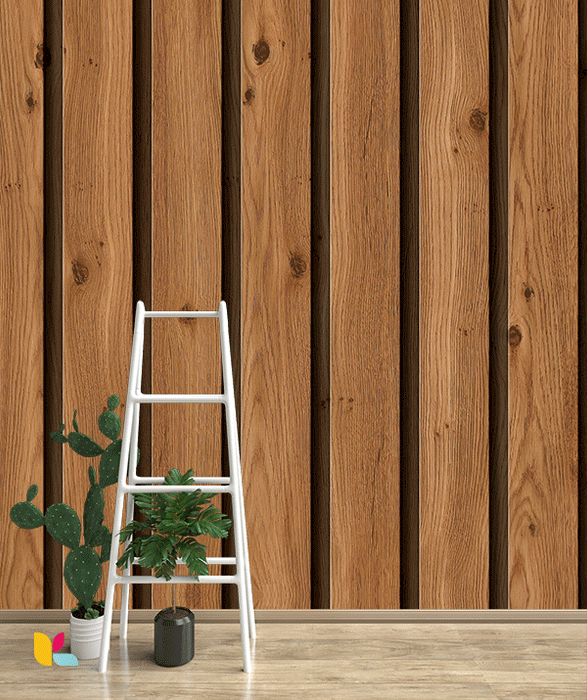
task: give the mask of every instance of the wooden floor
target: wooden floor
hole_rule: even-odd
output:
[[[104,675],[97,672],[98,660],[79,660],[79,667],[40,666],[33,656],[33,631],[46,633],[51,638],[64,630],[66,642],[61,652],[69,652],[69,624],[0,624],[0,697],[4,700],[82,700],[139,698],[169,700],[200,697],[210,700],[272,699],[339,700],[483,700],[487,699],[580,700],[587,698],[587,625],[574,623],[443,624],[405,623],[327,624],[257,623],[257,638],[253,642],[253,673],[243,673],[239,623],[196,624],[194,660],[179,668],[158,667],[153,660],[153,624],[129,623],[127,640],[118,638],[119,625],[113,623],[108,671]]]

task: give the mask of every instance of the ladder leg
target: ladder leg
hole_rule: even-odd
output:
[[[235,530],[235,545],[239,539],[244,561],[243,577],[245,585],[245,596],[248,613],[247,618],[250,638],[256,638],[254,611],[250,573],[250,567],[246,529],[244,501],[236,416],[233,380],[226,303],[222,300],[219,305],[219,323],[223,372],[223,386],[226,399],[226,418],[230,474],[230,478],[234,488],[233,510],[235,514],[240,511],[240,519],[234,516],[240,525]],[[238,501],[239,508],[235,510],[235,501]]]
[[[124,424],[114,517],[113,516],[112,537],[108,572],[107,589],[101,645],[98,672],[104,673],[107,667],[111,636],[112,616],[114,598],[116,567],[120,538],[120,529],[122,522],[124,499],[124,492],[121,487],[125,484],[130,464],[129,459],[131,436],[136,403],[132,398],[133,388],[137,384],[140,362],[139,351],[142,351],[141,328],[144,323],[144,305],[138,301],[135,322],[135,331],[133,336]]]
[[[138,402],[134,407],[131,439],[130,458],[128,471],[129,483],[134,485],[136,482],[135,476],[136,469],[138,445],[138,436],[140,409],[140,405]],[[130,580],[122,583],[122,592],[119,634],[120,638],[127,638]],[[133,520],[134,510],[134,494],[128,492],[127,497],[126,526]],[[123,571],[122,576],[130,579],[132,564],[129,564]],[[139,389],[142,368],[143,350],[141,342],[141,359],[139,365]],[[130,546],[132,537],[127,541],[126,546]]]
[[[125,428],[123,436],[119,473],[119,478],[113,522],[112,536],[105,607],[105,619],[103,625],[99,669],[99,673],[106,672],[110,644],[114,591],[116,582],[113,577],[116,573],[116,563],[118,556],[120,537],[120,529],[122,522],[124,494],[120,487],[126,478],[130,443],[132,421],[135,405],[127,395],[127,401],[125,419]]]
[[[241,529],[240,527],[242,545],[244,556],[244,574],[246,598],[248,611],[249,635],[252,639],[256,638],[255,620],[250,572],[250,565],[248,547],[244,501],[240,463],[238,440],[236,442],[236,457],[238,465],[237,496],[240,500],[241,506]]]
[[[232,491],[233,497],[233,508],[235,515],[235,541],[238,587],[240,625],[243,659],[243,669],[245,673],[251,673],[251,660],[249,636],[248,607],[246,593],[246,584],[244,566],[244,555],[242,543],[242,513],[241,502],[238,492],[238,487]]]

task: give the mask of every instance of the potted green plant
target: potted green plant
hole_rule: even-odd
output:
[[[137,557],[141,566],[155,570],[155,576],[169,581],[177,564],[177,558],[181,558],[195,577],[208,574],[206,555],[206,546],[197,540],[198,536],[207,534],[213,537],[227,538],[231,521],[208,501],[216,494],[203,492],[198,489],[191,492],[181,492],[162,494],[136,494],[135,503],[146,518],[145,522],[133,521],[120,531],[120,542],[131,540],[117,563],[118,568],[127,568]],[[162,666],[178,666],[190,662],[194,655],[194,615],[188,608],[175,606],[175,584],[172,582],[172,607],[161,610],[155,618],[155,662]],[[184,476],[176,469],[171,469],[164,481],[169,485],[189,485],[194,483],[191,468]],[[151,529],[153,534],[135,536],[135,532]]]
[[[10,511],[10,518],[19,528],[34,529],[43,525],[54,539],[70,549],[65,561],[63,574],[67,586],[78,602],[77,606],[71,609],[70,620],[71,652],[79,659],[90,659],[99,657],[104,615],[104,600],[95,601],[94,596],[98,589],[102,578],[102,564],[110,560],[111,532],[104,523],[104,500],[103,489],[118,482],[122,440],[118,438],[121,428],[121,421],[115,410],[119,404],[119,396],[113,395],[108,398],[108,409],[102,412],[98,420],[99,430],[112,442],[105,449],[88,436],[79,432],[75,411],[72,423],[74,430],[66,436],[62,433],[66,424],[61,424],[59,431],[51,432],[50,437],[56,442],[69,445],[74,452],[85,457],[100,457],[98,482],[94,466],[89,466],[88,472],[90,484],[84,507],[83,518],[84,543],[80,544],[82,522],[72,507],[64,503],[52,504],[44,514],[32,501],[38,493],[38,485],[32,485],[27,492],[26,500],[15,504]],[[96,550],[100,546],[100,555]]]

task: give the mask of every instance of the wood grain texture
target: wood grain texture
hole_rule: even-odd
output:
[[[152,5],[153,38],[152,65],[152,146],[153,152],[152,301],[154,310],[218,310],[221,294],[221,0],[195,3],[185,0],[158,1]],[[214,319],[152,319],[152,384],[154,393],[222,393],[221,362],[218,320]],[[222,406],[211,404],[157,404],[152,406],[152,475],[163,476],[175,467],[183,474],[190,468],[196,476],[221,476],[221,428]],[[221,585],[176,584],[176,602],[191,608],[222,608]],[[171,605],[172,586],[156,584],[152,586],[152,604],[155,609]],[[202,536],[208,556],[222,556],[222,540]],[[211,502],[221,510],[223,497],[218,493]],[[174,572],[178,575],[188,574],[188,567],[180,564]],[[219,567],[210,567],[210,574],[220,573]],[[191,59],[197,55],[197,70]]]
[[[578,253],[577,230],[577,2],[536,0],[510,0],[509,15],[509,320],[509,608],[577,608],[577,559],[577,257]]]
[[[20,3],[0,0],[0,34],[3,38],[0,65],[0,241],[0,311],[3,329],[0,339],[2,370],[0,374],[0,413],[3,429],[0,441],[3,465],[0,475],[0,513],[6,538],[2,551],[0,608],[43,608],[43,528],[28,530],[17,527],[8,517],[14,503],[26,500],[27,490],[34,482],[39,490],[34,502],[43,511],[44,482],[43,475],[43,116],[43,73],[42,69],[43,9],[41,0],[25,0]]]
[[[235,700],[265,698],[324,698],[340,700],[473,700],[582,699],[587,695],[585,664],[587,641],[582,624],[478,624],[382,623],[357,624],[349,622],[289,624],[266,621],[258,623],[254,673],[243,674],[238,622],[226,623],[202,622],[203,612],[194,628],[196,658],[179,669],[163,670],[153,663],[153,622],[130,622],[126,641],[112,634],[106,690],[101,682],[88,682],[88,676],[95,675],[96,660],[80,660],[78,670],[53,668],[44,675],[34,659],[24,663],[31,655],[33,629],[38,629],[51,638],[64,631],[67,641],[61,653],[69,653],[68,624],[2,624],[0,638],[4,648],[0,679],[5,696],[13,700],[53,700],[57,697],[66,700],[136,697],[152,700],[169,697],[172,682],[174,700],[202,697],[212,700]]]
[[[242,1],[242,68],[241,79],[242,125],[242,320],[241,455],[253,597],[256,608],[310,608],[310,320],[310,4],[309,0]]]
[[[76,408],[80,432],[88,434],[105,448],[110,442],[98,431],[98,415],[106,408],[108,396],[114,393],[121,397],[119,414],[123,420],[132,334],[132,272],[131,197],[132,131],[131,38],[132,0],[109,0],[99,3],[89,3],[82,0],[64,0],[63,15],[63,392],[63,416],[66,434],[73,430],[71,421]],[[81,517],[89,486],[88,465],[98,468],[100,459],[83,458],[64,445],[63,462],[63,498]],[[104,523],[112,529],[116,492],[116,485],[104,489]],[[105,599],[108,566],[105,562],[102,581],[95,599]],[[77,601],[67,588],[63,586],[63,606],[72,608]],[[120,607],[120,585],[115,588],[114,607]]]
[[[399,533],[399,227],[399,1],[354,5],[348,1],[331,4],[331,320],[331,608],[400,608]]]
[[[420,480],[420,609],[488,608],[488,568],[489,546],[488,500],[488,83],[488,0],[465,2],[421,0],[420,7],[420,414],[421,425]]]

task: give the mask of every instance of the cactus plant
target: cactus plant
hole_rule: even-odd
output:
[[[113,411],[119,406],[119,396],[111,395],[108,399],[108,409],[102,412],[98,420],[99,429],[112,443],[104,449],[90,437],[80,432],[76,418],[77,409],[72,420],[74,431],[64,436],[65,423],[61,424],[60,429],[50,433],[50,438],[59,444],[69,444],[73,451],[85,457],[101,456],[99,470],[100,484],[96,480],[96,471],[92,465],[88,470],[90,485],[85,502],[83,516],[84,544],[80,543],[82,523],[73,508],[63,502],[51,505],[44,515],[38,507],[31,502],[39,492],[35,484],[28,489],[26,500],[15,504],[10,511],[10,518],[19,528],[32,529],[45,525],[49,533],[56,541],[70,549],[64,564],[64,579],[69,589],[78,601],[78,605],[71,609],[72,614],[85,619],[92,619],[104,614],[104,601],[93,601],[102,579],[102,564],[110,560],[111,532],[103,523],[104,515],[104,488],[117,482],[121,452],[121,441],[118,437],[121,427],[120,417]],[[94,547],[102,547],[99,556]]]
[[[208,534],[213,537],[226,538],[232,521],[211,504],[204,510],[204,507],[215,494],[202,492],[197,488],[194,492],[178,492],[170,494],[136,494],[135,501],[137,507],[147,517],[145,522],[133,521],[120,531],[120,542],[132,539],[117,562],[117,567],[124,568],[131,565],[135,557],[139,558],[139,565],[148,568],[154,568],[156,577],[163,577],[169,581],[176,565],[176,559],[180,557],[194,576],[209,574],[205,555],[206,546],[197,541],[197,535]],[[176,469],[171,469],[164,481],[169,485],[188,485],[194,483],[192,478],[193,472],[191,468],[184,476]],[[146,529],[154,530],[151,536],[132,536],[135,532]],[[175,584],[172,584],[173,613],[175,613]]]

